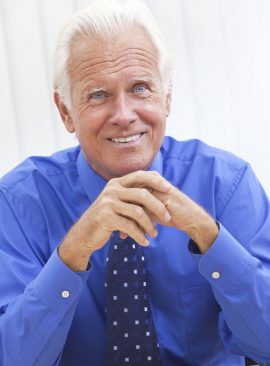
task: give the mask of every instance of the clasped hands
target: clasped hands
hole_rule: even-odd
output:
[[[138,171],[122,177],[111,179],[96,200],[73,226],[65,237],[58,250],[59,256],[72,270],[82,271],[86,269],[89,259],[93,252],[103,247],[110,237],[113,231],[119,231],[122,239],[128,236],[132,237],[138,244],[145,246],[149,243],[146,235],[155,238],[158,234],[155,223],[167,226],[173,226],[187,233],[196,243],[202,253],[206,252],[218,235],[218,228],[213,218],[200,206],[171,184],[158,173],[154,171]]]

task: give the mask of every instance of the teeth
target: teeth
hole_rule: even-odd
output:
[[[137,140],[141,135],[142,134],[135,134],[137,135],[133,135],[125,138],[125,137],[112,138],[111,140],[114,142],[121,143],[125,143]]]

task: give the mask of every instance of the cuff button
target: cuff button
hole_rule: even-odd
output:
[[[62,298],[68,298],[70,296],[70,292],[67,290],[63,290],[61,294]]]
[[[218,272],[213,272],[212,274],[212,278],[215,279],[219,279],[220,277],[220,273]]]

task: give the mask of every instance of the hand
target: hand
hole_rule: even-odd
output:
[[[58,252],[61,259],[65,263],[72,269],[76,271],[82,271],[86,269],[91,254],[104,246],[109,239],[113,231],[120,230],[122,238],[130,235],[136,242],[142,245],[147,245],[148,241],[145,235],[147,234],[152,237],[156,237],[157,233],[153,220],[150,215],[155,215],[158,221],[166,223],[171,219],[170,215],[164,204],[149,191],[154,191],[158,193],[164,194],[171,189],[171,185],[156,172],[152,172],[138,171],[119,178],[111,179],[94,203],[90,206],[74,226],[70,230],[59,248]]]
[[[171,185],[171,188],[166,192],[152,191],[152,194],[164,204],[170,213],[171,217],[171,220],[168,224],[172,225],[180,230],[186,232],[191,239],[197,244],[202,254],[205,253],[213,243],[218,235],[219,229],[215,221],[204,209],[182,192],[175,187]],[[158,217],[152,216],[153,221],[159,222]]]

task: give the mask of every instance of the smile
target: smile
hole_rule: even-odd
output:
[[[140,134],[135,134],[127,137],[123,137],[111,138],[110,140],[117,143],[127,143],[129,142],[138,140],[143,134],[144,133],[138,133]]]

